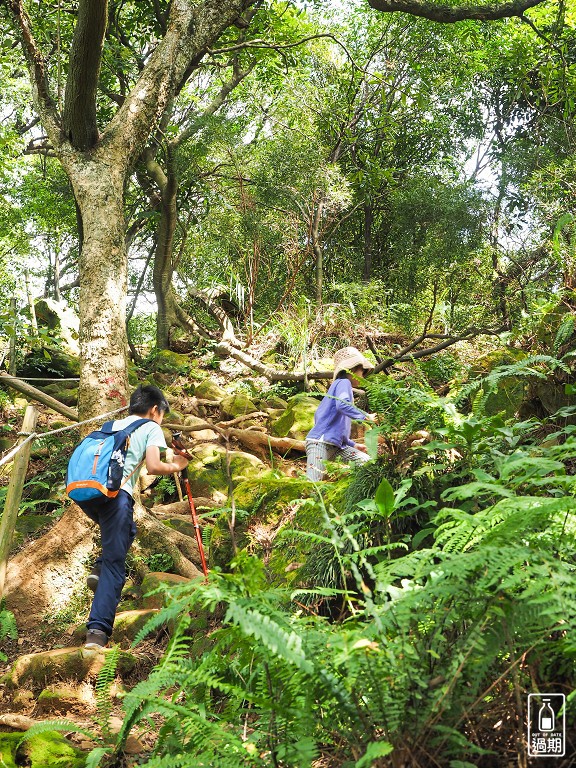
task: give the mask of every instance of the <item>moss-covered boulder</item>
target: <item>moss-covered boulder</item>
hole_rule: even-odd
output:
[[[319,404],[319,400],[308,395],[304,394],[299,394],[289,398],[287,408],[281,416],[277,419],[272,421],[270,428],[272,434],[279,437],[289,437],[300,440],[304,439],[312,427],[314,422],[314,414]]]
[[[283,477],[273,472],[269,472],[259,478],[247,480],[235,488],[236,522],[234,533],[236,546],[240,549],[247,547],[252,551],[260,554],[274,574],[281,575],[283,579],[289,578],[287,568],[293,563],[302,559],[302,552],[296,556],[296,550],[289,547],[287,550],[277,537],[278,532],[297,518],[301,520],[306,530],[317,529],[316,512],[308,521],[301,501],[317,494],[314,485],[304,478]],[[230,528],[228,522],[230,512],[225,512],[216,522],[212,531],[210,542],[210,565],[226,566],[231,560],[233,553]],[[305,550],[309,545],[308,539],[303,546]]]
[[[22,742],[24,734],[20,732],[16,733],[0,733],[0,765],[4,768],[14,768],[25,765],[29,768],[84,768],[86,761],[86,753],[76,747],[59,733],[52,731],[49,731],[36,735]]]
[[[66,301],[59,301],[49,298],[40,298],[35,303],[35,311],[37,319],[39,325],[43,325],[50,329],[57,332],[66,351],[75,357],[79,356],[79,320],[78,316]]]
[[[131,645],[138,633],[151,617],[158,613],[156,608],[141,609],[126,611],[117,614],[115,620],[112,638],[115,643]]]
[[[149,609],[158,609],[162,607],[164,603],[164,595],[161,591],[155,594],[151,594],[163,586],[170,586],[189,582],[190,579],[178,575],[161,572],[151,572],[146,575],[142,582],[141,588],[143,596],[142,601],[144,608]]]
[[[222,400],[220,405],[223,416],[228,417],[233,419],[244,415],[257,412],[259,409],[253,401],[242,392],[227,396]]]
[[[270,395],[268,396],[264,395],[258,403],[261,409],[266,409],[285,410],[288,408],[288,404],[287,400],[275,395]]]
[[[51,346],[46,346],[41,349],[35,351],[26,356],[22,367],[19,371],[20,375],[30,377],[35,376],[64,377],[62,378],[78,377],[80,370],[80,361],[78,357],[60,348]]]
[[[2,768],[18,768],[15,760],[17,747],[23,736],[22,732],[17,732],[15,733],[0,733],[0,756]]]
[[[510,376],[501,379],[498,383],[496,389],[489,394],[484,405],[484,410],[487,415],[503,414],[505,418],[513,417],[519,410],[526,395],[528,379]],[[512,365],[525,359],[527,355],[524,351],[509,347],[497,349],[478,357],[470,368],[469,372],[470,378],[486,377],[496,368],[507,365]]]
[[[163,373],[185,374],[188,370],[190,365],[190,359],[187,355],[163,349],[156,351],[154,358],[154,367],[156,371]]]
[[[215,402],[219,402],[225,398],[227,394],[225,390],[221,388],[218,384],[211,379],[207,378],[200,382],[195,389],[195,395],[197,398]]]
[[[65,714],[73,710],[84,710],[94,703],[94,696],[92,687],[85,684],[78,686],[62,683],[63,684],[52,685],[42,691],[39,695],[36,702],[36,708],[39,714],[43,715],[58,714]]]
[[[219,501],[223,501],[227,498],[230,485],[229,474],[233,487],[245,480],[262,474],[265,470],[265,465],[261,460],[251,454],[240,451],[228,451],[228,457],[224,446],[205,444],[196,447],[192,452],[193,459],[189,462],[188,471],[193,497],[202,496]],[[227,464],[228,460],[230,467],[229,473]]]
[[[110,649],[94,650],[82,648],[63,648],[39,653],[23,655],[16,660],[9,671],[3,676],[2,680],[8,688],[16,688],[25,683],[33,692],[38,693],[48,685],[58,680],[75,681],[79,682],[90,678],[95,678],[105,662],[105,658]],[[131,654],[124,652],[119,655],[118,668],[120,674],[126,674],[132,670],[136,663],[136,658]]]

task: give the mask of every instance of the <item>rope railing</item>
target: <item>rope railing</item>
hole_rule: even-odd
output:
[[[92,422],[104,420],[109,417],[121,412],[127,410],[128,406],[124,406],[113,411],[90,418],[78,423],[41,433],[36,432],[28,433],[17,433],[26,438],[6,454],[0,461],[0,467],[8,462],[29,442],[39,438],[43,438],[75,429]]]

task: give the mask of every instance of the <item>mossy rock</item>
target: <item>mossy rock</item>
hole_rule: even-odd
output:
[[[116,614],[112,637],[112,642],[119,645],[130,646],[137,634],[147,621],[152,616],[157,612],[157,608],[148,608],[142,609],[140,606],[141,597],[139,602],[126,600],[122,599],[120,605],[123,607],[130,603],[136,607],[124,609]],[[81,645],[84,641],[86,630],[86,626],[83,624],[76,626],[70,638],[70,643],[76,646]]]
[[[59,733],[53,731],[49,731],[32,737],[24,742],[17,750],[18,765],[25,765],[31,768],[84,768],[86,761],[86,753],[76,747]]]
[[[264,396],[259,402],[260,406],[265,408],[276,409],[284,411],[288,408],[288,404],[287,400],[275,395],[271,395],[269,396]]]
[[[75,356],[79,355],[79,317],[65,300],[60,301],[50,298],[44,297],[35,301],[35,312],[39,325],[43,325],[52,330],[57,331],[67,351]]]
[[[60,684],[51,686],[43,690],[39,695],[36,702],[37,712],[42,715],[57,713],[64,714],[74,709],[86,709],[86,691],[68,684]]]
[[[216,440],[218,437],[218,433],[209,429],[204,429],[189,433],[192,440]],[[205,420],[195,416],[185,416],[183,423],[187,426],[194,426],[205,423]]]
[[[170,350],[159,350],[155,353],[154,360],[154,368],[161,373],[176,373],[183,374],[187,372],[190,366],[190,359],[187,355],[174,352]]]
[[[195,395],[197,398],[217,402],[222,401],[227,395],[226,391],[213,381],[208,378],[202,381],[196,386]]]
[[[19,372],[21,376],[41,376],[73,378],[78,377],[80,373],[80,361],[79,357],[56,347],[44,347],[41,351],[36,350],[33,354],[29,354],[25,359],[22,368]]]
[[[314,422],[314,415],[319,403],[317,399],[305,394],[298,394],[289,398],[287,408],[281,416],[271,424],[270,430],[273,435],[280,437],[289,437],[300,440],[305,439],[308,432],[312,429]]]
[[[153,608],[146,609],[141,609],[124,611],[116,615],[112,637],[113,641],[120,644],[123,643],[132,644],[138,633],[151,617],[157,613],[157,609]]]
[[[84,768],[86,761],[86,753],[76,747],[59,733],[51,730],[32,737],[20,744],[24,736],[23,732],[9,733],[0,733],[0,765],[4,768],[16,768],[25,765],[29,768]]]
[[[220,406],[223,415],[232,418],[236,418],[248,414],[257,412],[258,408],[252,400],[243,393],[237,393],[226,397],[221,402]]]
[[[44,392],[65,405],[72,407],[76,406],[78,401],[78,386],[72,388],[64,386],[65,382],[62,384],[55,383],[42,388]]]
[[[17,747],[23,736],[22,732],[10,733],[0,733],[0,765],[3,768],[18,768],[15,760]]]
[[[190,582],[191,580],[180,575],[161,572],[150,572],[144,578],[142,582],[141,588],[143,596],[142,601],[142,605],[147,609],[159,609],[164,605],[165,597],[163,591],[156,594],[148,594],[163,586],[172,586]]]
[[[140,375],[137,366],[132,362],[130,362],[127,367],[128,381],[130,386],[136,388],[140,382]]]
[[[36,693],[45,688],[48,684],[57,680],[78,681],[96,677],[105,662],[105,656],[111,649],[105,649],[98,651],[82,648],[63,648],[40,653],[23,655],[16,660],[9,671],[3,676],[2,681],[10,688],[16,688],[24,683]],[[129,673],[134,667],[137,659],[131,654],[123,652],[119,655],[118,670],[121,675]]]
[[[213,499],[217,501],[223,501],[228,497],[229,485],[226,450],[223,446],[205,444],[196,447],[192,452],[193,458],[188,465],[188,473],[192,492],[194,497],[201,496]],[[251,454],[240,451],[230,451],[228,455],[232,485],[234,487],[244,480],[258,476],[265,470],[265,465],[261,460]]]
[[[266,531],[274,531],[282,522],[284,518],[288,519],[296,500],[307,498],[315,493],[315,487],[304,478],[278,477],[276,473],[269,472],[257,478],[246,480],[235,488],[234,498],[237,511],[236,516],[235,539],[238,549],[250,546],[252,551],[258,551],[262,554],[269,554],[265,541]],[[226,516],[221,516],[216,522],[212,531],[210,541],[210,557],[211,565],[226,566],[231,560],[233,552],[230,532]],[[291,561],[287,560],[282,564],[278,564],[275,569],[284,571]],[[282,551],[277,539],[274,543],[273,553]]]
[[[487,416],[502,414],[507,418],[513,417],[518,411],[526,395],[529,379],[510,376],[500,380],[495,391],[489,394],[484,405],[484,410]],[[470,368],[470,378],[485,377],[496,368],[507,365],[512,365],[521,361],[527,357],[526,352],[510,347],[494,350],[477,358]]]

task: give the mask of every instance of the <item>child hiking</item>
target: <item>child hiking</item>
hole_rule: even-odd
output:
[[[339,457],[345,460],[360,464],[367,461],[371,458],[350,439],[351,420],[373,421],[376,416],[359,411],[353,404],[352,382],[363,377],[365,372],[372,370],[374,366],[355,347],[347,347],[336,352],[334,359],[334,370],[333,381],[314,415],[314,426],[306,438],[307,478],[312,481],[322,480],[325,473],[325,462]]]
[[[123,463],[121,488],[112,499],[102,494],[89,501],[76,501],[90,519],[99,525],[101,537],[102,553],[88,577],[87,584],[95,592],[87,624],[86,648],[98,648],[106,646],[112,633],[116,610],[126,578],[125,567],[126,556],[137,532],[133,517],[133,492],[142,464],[146,464],[147,472],[154,475],[170,475],[185,468],[189,462],[183,456],[174,456],[173,462],[163,462],[160,457],[161,450],[167,450],[166,442],[160,426],[164,416],[169,410],[168,402],[160,389],[151,385],[141,385],[131,394],[128,417],[112,422],[113,433],[128,428],[135,422],[146,418],[130,435],[126,442],[128,446]]]

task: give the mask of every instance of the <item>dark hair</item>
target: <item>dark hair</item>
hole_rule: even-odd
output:
[[[160,389],[153,385],[139,385],[136,390],[132,393],[129,405],[129,414],[143,415],[149,412],[156,405],[161,413],[166,413],[170,410],[169,405],[164,395]]]
[[[347,377],[349,373],[353,373],[357,368],[361,368],[365,370],[363,365],[360,363],[357,365],[353,367],[355,368],[349,369],[344,369],[338,372],[338,373],[335,378],[338,379],[342,379]]]

